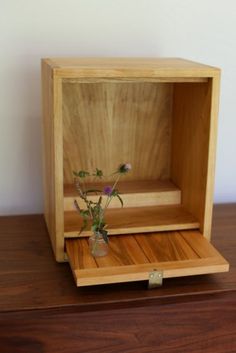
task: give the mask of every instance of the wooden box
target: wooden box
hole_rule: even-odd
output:
[[[108,283],[148,280],[153,270],[163,271],[163,278],[228,271],[229,265],[210,243],[212,212],[220,70],[216,68],[181,59],[107,58],[56,58],[42,60],[42,77],[44,132],[44,173],[45,217],[56,259],[60,262],[69,260],[77,285],[81,286]],[[81,220],[72,203],[77,196],[73,186],[73,170],[101,168],[108,174],[124,161],[132,164],[132,171],[120,184],[119,188],[123,195],[124,203],[123,210],[114,202],[106,215],[110,237],[110,251],[108,256],[94,259],[89,252],[88,243],[89,229],[79,235]]]

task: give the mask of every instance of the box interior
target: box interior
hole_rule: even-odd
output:
[[[114,201],[107,213],[110,234],[121,234],[188,229],[202,229],[204,218],[204,213],[210,122],[211,80],[200,82],[82,82],[67,79],[62,85],[63,105],[63,143],[64,185],[65,237],[78,237],[81,224],[80,216],[74,211],[73,202],[77,195],[73,186],[73,172],[81,169],[91,171],[97,167],[103,170],[106,176],[98,187],[102,187],[113,180],[112,174],[119,164],[126,162],[132,163],[132,171],[124,177],[118,185],[124,200],[124,208],[120,209],[118,203]],[[86,231],[81,234],[87,237],[90,232]],[[98,180],[91,187],[97,186]],[[88,183],[93,183],[91,178]]]

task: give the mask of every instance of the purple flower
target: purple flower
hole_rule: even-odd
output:
[[[113,190],[111,186],[105,186],[103,192],[104,190],[104,194],[107,195],[111,195],[112,191]]]
[[[125,173],[129,172],[132,168],[131,164],[129,163],[124,163],[126,164],[121,164],[119,167],[118,171],[120,172],[118,173]]]

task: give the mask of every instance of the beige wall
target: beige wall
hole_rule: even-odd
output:
[[[236,157],[231,151],[236,149],[236,100],[235,96],[236,68],[236,2],[232,0],[65,0],[8,0],[0,0],[0,132],[0,213],[5,214],[42,212],[41,130],[40,111],[40,57],[56,56],[175,56],[187,58],[218,66],[223,69],[219,133],[215,201],[236,201]]]

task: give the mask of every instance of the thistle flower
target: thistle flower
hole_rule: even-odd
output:
[[[104,190],[104,194],[107,195],[111,195],[112,191],[113,190],[111,186],[105,186],[103,192]]]
[[[98,177],[101,179],[103,176],[103,171],[97,168],[96,169],[93,175],[93,176]]]
[[[121,164],[118,169],[118,172],[122,174],[124,174],[128,172],[132,169],[132,167],[130,163],[124,163],[126,164]]]

